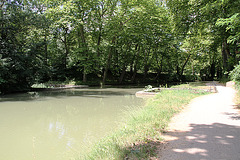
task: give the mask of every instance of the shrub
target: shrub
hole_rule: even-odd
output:
[[[230,75],[231,80],[235,81],[239,81],[240,83],[240,61],[239,64],[236,66],[235,67],[230,73],[229,75]]]

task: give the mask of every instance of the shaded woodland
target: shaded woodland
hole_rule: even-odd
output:
[[[98,85],[103,84],[115,84],[162,83],[202,80],[211,80],[226,77],[238,62],[240,53],[240,13],[239,9],[240,1],[236,0],[163,0],[0,0],[0,93],[28,90],[34,84],[56,81],[61,82],[74,81],[78,84]]]

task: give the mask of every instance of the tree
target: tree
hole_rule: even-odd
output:
[[[216,48],[221,48],[223,71],[229,71],[237,61],[234,60],[236,47],[227,43],[227,39],[231,39],[230,33],[228,29],[226,29],[226,25],[222,25],[224,24],[219,22],[229,16],[234,15],[238,9],[239,2],[230,0],[223,1],[217,0],[209,1],[195,0],[193,1],[168,1],[167,5],[168,5],[174,18],[176,30],[178,34],[183,35],[182,38],[185,39],[188,34],[205,38],[212,39],[217,47],[215,47],[214,52],[219,50]],[[212,63],[212,67],[214,68],[214,63]],[[216,21],[218,25],[216,27]]]
[[[30,35],[28,34],[34,26],[34,22],[32,21],[34,17],[34,13],[30,6],[25,6],[23,2],[11,1],[13,2],[8,2],[1,4],[2,9],[1,12],[1,33],[0,31],[1,55],[3,60],[6,65],[2,65],[1,67],[4,72],[1,75],[1,85],[0,90],[2,93],[16,91],[20,91],[25,89],[29,89],[34,82],[34,76],[40,72],[39,63],[41,63],[41,59],[38,58],[38,54],[37,49],[35,43],[31,41]]]
[[[240,38],[240,13],[234,13],[231,17],[227,18],[221,18],[217,20],[216,25],[219,26],[226,26],[226,32],[230,31],[231,32],[229,37],[228,38],[228,43],[232,43],[233,44],[237,42],[239,42]]]

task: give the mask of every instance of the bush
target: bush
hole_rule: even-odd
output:
[[[236,66],[235,67],[230,73],[229,75],[230,75],[231,80],[235,81],[239,81],[240,83],[240,61],[239,64]]]

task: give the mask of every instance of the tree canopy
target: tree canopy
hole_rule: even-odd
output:
[[[176,81],[190,81],[198,79],[211,80],[228,74],[239,61],[240,15],[238,7],[240,2],[235,0],[180,0],[81,0],[9,0],[0,2],[0,45],[0,92],[5,93],[29,89],[33,84],[54,81],[74,80],[81,84],[104,84],[113,83],[117,84],[130,83],[164,83]]]

